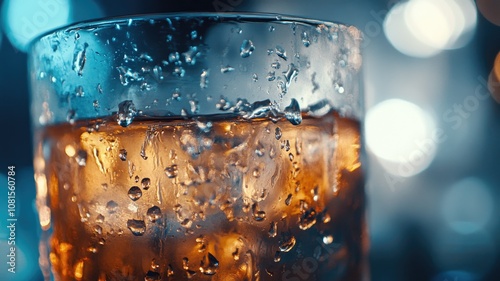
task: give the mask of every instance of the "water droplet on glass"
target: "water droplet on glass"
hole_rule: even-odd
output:
[[[174,178],[178,175],[178,171],[177,164],[176,166],[175,164],[165,168],[165,174],[166,174],[168,178]]]
[[[134,201],[135,201],[142,197],[142,193],[141,189],[137,186],[133,186],[129,189],[128,194],[129,198]]]
[[[269,231],[268,232],[269,237],[271,237],[272,238],[277,236],[277,222],[273,222],[275,221],[271,222]]]
[[[171,73],[174,75],[178,77],[182,77],[181,78],[185,76],[185,69],[179,66],[177,67],[175,67],[173,72]]]
[[[82,166],[86,166],[87,158],[87,152],[83,150],[78,150],[77,155],[76,153],[76,158],[75,158],[78,165],[84,167]]]
[[[281,258],[281,253],[280,251],[276,251],[274,257],[274,262],[280,262]]]
[[[313,199],[314,201],[318,201],[319,197],[319,188],[320,187],[316,186],[311,190],[311,194],[313,195]]]
[[[287,93],[292,81],[293,80],[297,77],[299,72],[297,67],[292,63],[289,66],[288,64],[288,69],[284,72],[283,72],[285,79],[284,88],[282,88],[282,93],[285,94]]]
[[[102,214],[99,214],[96,218],[96,223],[103,223],[105,218]]]
[[[271,66],[272,68],[276,69],[280,69],[281,65],[278,61],[276,61],[272,63]]]
[[[127,226],[134,236],[141,236],[145,233],[146,227],[146,225],[144,221],[142,220],[137,220],[133,219],[131,220],[127,220]]]
[[[200,54],[197,46],[190,46],[188,50],[182,54],[184,57],[186,63],[190,65],[195,65],[196,63],[196,59]]]
[[[98,225],[97,225],[95,226],[94,227],[94,232],[99,235],[102,235],[102,227]]]
[[[180,56],[178,52],[173,52],[168,55],[168,61],[172,63],[173,63],[180,60]]]
[[[66,118],[67,122],[73,125],[75,123],[76,119],[76,111],[71,109],[69,110],[68,110]]]
[[[270,31],[268,32],[272,32],[275,31],[275,27],[271,25],[271,27],[270,25],[268,30]]]
[[[83,86],[80,85],[76,87],[75,90],[75,94],[77,97],[81,97],[85,96],[85,94]]]
[[[118,106],[118,110],[117,119],[118,124],[123,127],[126,127],[131,124],[137,113],[134,103],[130,100],[126,100],[121,102]]]
[[[284,252],[288,252],[294,247],[296,243],[296,238],[289,232],[285,232],[287,233],[282,233],[282,236],[279,242],[279,247],[280,251]]]
[[[239,248],[236,248],[234,252],[232,254],[233,258],[235,261],[239,260]]]
[[[317,214],[314,208],[310,208],[310,209],[305,210],[301,215],[299,219],[299,228],[303,230],[306,230],[310,228],[316,223],[317,215]]]
[[[176,87],[172,93],[172,99],[178,101],[181,99],[181,94],[179,89],[177,88]]]
[[[282,136],[282,132],[280,128],[278,127],[276,127],[275,132],[275,136],[276,140],[280,140]]]
[[[139,60],[140,59],[147,62],[153,62],[153,58],[148,54],[147,53],[143,53],[139,56]]]
[[[216,274],[217,271],[219,266],[219,261],[210,253],[209,253],[202,259],[200,267],[200,272],[206,275],[212,275]]]
[[[161,280],[161,277],[159,273],[157,272],[152,271],[148,271],[145,276],[144,279],[146,281],[154,281]]]
[[[167,277],[169,277],[173,275],[174,275],[174,271],[172,266],[170,263],[167,267]]]
[[[141,185],[144,190],[148,190],[150,186],[151,182],[150,178],[143,178],[141,181]]]
[[[196,30],[192,30],[194,31],[191,31],[190,36],[191,34],[191,39],[193,40],[197,38],[198,36],[198,34]]]
[[[252,78],[253,82],[257,82],[258,80],[258,75],[255,73],[253,73]]]
[[[117,211],[118,205],[116,202],[111,200],[112,201],[107,202],[106,207],[106,208],[109,214],[110,213],[115,213]]]
[[[304,31],[301,35],[302,43],[303,43],[305,47],[309,47],[311,43],[309,37],[308,33]]]
[[[84,75],[83,74],[83,70],[85,66],[86,60],[86,50],[89,45],[86,43],[82,46],[84,47],[75,48],[75,51],[73,56],[73,60],[72,69],[80,76]]]
[[[226,73],[231,72],[235,70],[236,69],[231,66],[227,65],[226,66],[222,66],[220,70],[222,74],[223,73]]]
[[[191,99],[190,101],[189,99],[190,109],[191,113],[196,114],[198,112],[199,108],[199,104],[198,100]]]
[[[302,115],[301,113],[299,104],[296,99],[292,98],[290,105],[285,108],[285,118],[289,121],[294,125],[299,125],[302,121]]]
[[[127,160],[127,151],[124,149],[120,149],[119,154],[119,156],[120,160],[125,161]]]
[[[200,76],[200,88],[202,88],[203,89],[208,87],[209,79],[208,81],[209,71],[207,70],[202,70],[202,72]]]
[[[345,92],[345,88],[341,85],[337,83],[334,84],[334,88],[339,94],[343,94]]]
[[[268,73],[266,77],[268,81],[274,81],[276,78],[275,71],[272,71],[268,72]]]
[[[276,53],[278,56],[279,57],[286,61],[287,60],[287,56],[286,52],[283,47],[282,47],[278,45],[277,45],[275,49]]]
[[[254,203],[252,206],[252,215],[255,221],[263,221],[266,217],[266,213],[264,211],[260,210],[257,203]]]
[[[285,199],[285,203],[288,207],[291,203],[292,197],[292,194],[288,194],[287,198]]]
[[[191,222],[193,221],[189,219],[185,219],[179,224],[185,228],[191,228],[193,222]]]
[[[151,222],[155,222],[162,217],[161,209],[155,205],[147,210],[147,216]]]
[[[255,154],[259,157],[265,156],[264,155],[265,149],[263,145],[259,142],[258,142],[255,150]]]
[[[186,275],[188,279],[190,279],[194,277],[197,273],[196,271],[191,270],[187,269],[189,270],[186,270]]]
[[[250,40],[244,40],[240,48],[240,55],[242,58],[246,58],[250,56],[255,49],[255,47],[252,41]]]
[[[188,270],[189,268],[189,259],[187,257],[183,257],[182,260],[182,266],[184,270]]]

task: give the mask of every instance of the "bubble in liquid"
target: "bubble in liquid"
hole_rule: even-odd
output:
[[[134,103],[130,100],[126,100],[121,102],[118,106],[118,110],[117,119],[118,124],[123,127],[126,127],[131,124],[137,113]]]
[[[161,209],[159,207],[155,206],[154,206],[150,208],[149,208],[146,213],[149,220],[154,223],[162,217]]]
[[[319,197],[319,187],[316,185],[311,191],[312,196],[313,194],[313,199],[315,202],[318,201]]]
[[[203,259],[201,262],[200,268],[200,272],[206,275],[215,275],[219,267],[219,261],[210,253],[208,253]]]
[[[285,113],[285,117],[288,121],[294,125],[298,125],[301,124],[302,120],[302,114],[301,116],[300,106],[298,102],[295,98],[292,98],[291,101],[290,105],[286,107],[284,111]]]
[[[150,55],[146,53],[142,53],[139,57],[139,59],[147,62],[153,62],[153,59]]]
[[[144,190],[148,190],[150,187],[151,182],[150,178],[143,178],[141,181],[141,185]]]
[[[141,189],[137,186],[133,186],[129,189],[128,194],[129,198],[134,201],[135,201],[142,197],[142,193]]]
[[[131,231],[133,235],[137,236],[141,236],[145,233],[146,229],[146,225],[144,221],[143,220],[139,220],[131,219],[132,220],[127,220],[127,228]]]
[[[181,94],[179,88],[175,88],[173,92],[172,93],[172,99],[177,101],[181,100]]]
[[[83,150],[79,150],[77,153],[76,158],[75,158],[78,165],[84,167],[82,166],[86,166],[87,158],[87,152]]]
[[[255,47],[252,41],[250,40],[244,40],[240,48],[240,55],[242,58],[246,58],[250,56],[255,49]]]
[[[269,237],[271,237],[272,238],[277,236],[277,222],[273,222],[275,221],[271,222],[269,231],[268,232]]]
[[[157,272],[151,271],[151,270],[147,272],[144,278],[145,281],[152,281],[161,280],[161,277],[159,273]]]
[[[108,202],[107,201],[106,208],[109,214],[110,213],[115,213],[118,207],[118,204],[114,201],[112,200]]]
[[[296,238],[289,232],[285,232],[287,233],[282,232],[282,236],[279,242],[279,248],[281,252],[288,252],[294,247],[296,243]]]
[[[173,72],[171,73],[174,75],[181,78],[185,76],[185,72],[186,72],[184,68],[180,67],[175,67]]]
[[[168,178],[174,178],[178,175],[178,171],[177,164],[176,166],[175,164],[168,167],[166,167],[164,171]]]
[[[124,149],[120,149],[119,154],[119,156],[120,160],[125,161],[127,160],[127,151]]]
[[[287,56],[286,52],[283,47],[282,47],[278,45],[277,45],[275,49],[277,55],[281,58],[286,61],[287,60]]]
[[[282,136],[282,132],[280,128],[278,127],[276,127],[275,132],[275,136],[276,140],[280,140]]]
[[[180,60],[180,56],[178,52],[173,52],[168,55],[168,61],[172,63],[176,62]]]

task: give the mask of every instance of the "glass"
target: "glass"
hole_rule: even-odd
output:
[[[29,60],[35,145],[35,178],[37,186],[37,205],[43,236],[40,243],[41,265],[46,279],[63,280],[361,280],[365,277],[367,238],[364,213],[365,198],[361,162],[360,119],[362,115],[360,32],[351,26],[283,16],[248,14],[166,14],[120,18],[79,24],[44,35],[32,44]]]

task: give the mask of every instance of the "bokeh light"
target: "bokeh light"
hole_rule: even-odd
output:
[[[396,99],[390,99],[376,105],[367,112],[365,123],[365,130],[367,147],[378,159],[386,171],[397,176],[407,177],[415,175],[419,173],[429,166],[435,155],[437,142],[433,140],[433,135],[436,130],[435,123],[429,114],[416,105],[407,101]]]
[[[476,232],[484,228],[491,218],[493,213],[493,197],[489,187],[482,181],[476,178],[467,178],[458,182],[451,186],[444,196],[442,203],[442,216],[450,228],[459,233],[464,234],[468,234]]]
[[[460,48],[469,42],[472,37],[477,21],[477,14],[474,6],[471,0],[412,0],[397,4],[389,12],[384,22],[384,31],[389,42],[399,51],[405,55],[424,58],[436,55],[442,51],[448,49]]]
[[[22,51],[26,51],[31,40],[43,33],[50,30],[70,23],[71,7],[70,0],[48,0],[44,1],[30,0],[5,0],[2,7],[2,24],[6,35],[9,39],[13,46]]]

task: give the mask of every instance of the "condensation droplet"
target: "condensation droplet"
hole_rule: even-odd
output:
[[[252,215],[255,221],[261,221],[265,220],[266,217],[266,213],[264,211],[260,210],[257,203],[254,203],[252,206]]]
[[[253,73],[252,78],[253,82],[257,82],[258,80],[258,75],[255,73]]]
[[[128,194],[129,198],[134,201],[135,201],[142,197],[142,193],[141,189],[137,186],[133,186],[129,189]]]
[[[280,128],[278,127],[276,127],[275,132],[275,136],[276,140],[280,140],[282,136],[282,132]]]
[[[159,273],[154,271],[151,271],[151,270],[147,272],[144,278],[145,281],[154,281],[161,280],[161,277]]]
[[[94,232],[99,235],[102,235],[102,227],[98,225],[97,225],[95,226],[94,227]]]
[[[276,71],[272,71],[268,72],[268,73],[266,77],[268,81],[274,81],[276,79],[275,72]]]
[[[234,252],[233,251],[232,256],[235,261],[239,260],[239,248],[236,248]]]
[[[105,217],[101,214],[99,214],[96,218],[96,223],[103,223],[105,219]]]
[[[274,262],[280,262],[281,258],[281,253],[280,251],[276,251],[274,257]]]
[[[268,232],[269,237],[271,237],[272,238],[277,236],[277,222],[273,222],[275,221],[271,222],[269,231]]]
[[[317,214],[314,208],[310,208],[302,212],[302,213],[299,219],[299,228],[303,230],[306,230],[310,228],[316,223],[317,219]]]
[[[301,35],[302,42],[305,47],[309,47],[311,43],[311,41],[310,41],[308,33],[304,31]]]
[[[139,220],[131,219],[132,220],[127,220],[127,228],[131,231],[133,235],[137,236],[141,236],[145,233],[146,229],[146,225],[144,221],[143,220]]]
[[[226,66],[222,66],[220,70],[222,74],[223,73],[226,73],[231,72],[235,70],[236,69],[231,66],[227,65]]]
[[[244,40],[240,48],[240,55],[242,58],[246,58],[250,56],[255,49],[255,47],[252,41],[250,40]]]
[[[85,66],[86,60],[86,50],[89,45],[86,42],[82,47],[76,48],[73,57],[73,62],[72,69],[80,76],[84,75],[83,74],[83,70]]]
[[[219,261],[210,253],[209,253],[202,259],[200,267],[200,272],[206,275],[215,275],[219,267]]]
[[[155,205],[147,210],[147,216],[151,222],[155,222],[162,217],[161,209]]]
[[[178,175],[178,171],[177,164],[176,166],[175,164],[168,167],[166,167],[164,171],[168,178],[174,178]]]
[[[286,52],[283,47],[282,47],[278,45],[277,45],[275,49],[277,55],[281,58],[286,61],[287,60],[287,56]]]
[[[69,110],[68,110],[66,118],[67,122],[73,125],[75,123],[76,117],[76,111],[71,109]]]
[[[204,89],[209,87],[208,86],[209,81],[208,79],[209,75],[209,71],[204,69],[203,69],[201,74],[200,77],[200,88]]]
[[[143,178],[141,181],[141,185],[144,190],[148,190],[150,187],[151,182],[150,178]]]
[[[289,232],[285,232],[287,233],[282,233],[282,236],[279,242],[279,247],[280,251],[284,252],[288,252],[294,247],[296,243],[296,238]]]
[[[278,61],[274,61],[276,62],[271,63],[271,67],[275,69],[280,69],[281,65]]]
[[[107,201],[106,208],[109,214],[110,213],[115,213],[117,211],[118,205],[115,201],[112,200],[108,202]]]
[[[291,203],[292,197],[292,194],[288,194],[287,198],[285,199],[285,203],[288,207]]]
[[[77,155],[76,153],[76,158],[75,158],[78,165],[84,167],[82,166],[86,166],[87,160],[87,152],[83,150],[78,150]]]
[[[124,149],[120,149],[119,154],[119,156],[120,160],[125,161],[127,160],[127,151]]]
[[[184,219],[180,224],[182,227],[187,228],[191,228],[192,226],[192,222],[193,224],[192,220],[185,218],[187,219]]]
[[[302,121],[302,117],[299,104],[297,100],[293,98],[292,97],[290,105],[285,108],[285,117],[288,121],[294,125],[300,125]]]
[[[130,100],[126,100],[121,102],[118,106],[118,110],[117,119],[118,124],[123,127],[126,127],[131,124],[137,113],[134,103]]]

